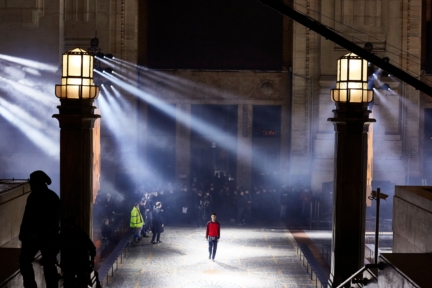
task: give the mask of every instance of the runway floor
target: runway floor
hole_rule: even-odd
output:
[[[258,224],[238,226],[230,222],[221,222],[221,237],[218,246],[215,263],[208,259],[208,245],[205,239],[205,228],[184,227],[176,226],[172,227],[168,226],[162,234],[160,244],[150,244],[150,238],[145,238],[138,244],[133,244],[123,261],[115,272],[113,278],[109,277],[109,284],[103,287],[135,288],[140,287],[216,288],[289,287],[315,287],[315,282],[311,281],[296,252],[294,237],[284,223],[279,222],[263,226]]]

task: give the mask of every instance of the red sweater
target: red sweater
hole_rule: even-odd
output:
[[[209,221],[207,224],[206,234],[206,238],[211,237],[217,237],[218,240],[220,237],[220,226],[219,222],[216,221],[216,222]]]

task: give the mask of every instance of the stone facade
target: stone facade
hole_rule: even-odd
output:
[[[334,107],[329,98],[330,89],[335,86],[336,59],[349,52],[299,24],[285,18],[282,23],[284,32],[281,71],[271,73],[267,71],[202,71],[186,70],[162,71],[145,85],[165,101],[175,105],[177,110],[188,116],[192,104],[223,104],[238,105],[238,133],[238,149],[244,151],[237,167],[237,177],[243,185],[250,185],[251,178],[250,169],[252,153],[250,132],[252,105],[278,105],[282,106],[280,148],[280,178],[283,183],[294,183],[300,179],[315,191],[322,188],[322,183],[333,181],[333,160],[334,138],[332,125],[327,121]],[[133,79],[142,79],[128,63],[148,63],[146,53],[150,44],[146,42],[147,27],[143,19],[149,15],[147,1],[53,1],[4,1],[0,2],[0,32],[3,38],[0,54],[38,61],[59,67],[61,53],[77,46],[87,48],[96,33],[103,53],[110,53],[127,62],[118,63],[116,68],[120,74]],[[420,75],[420,65],[414,59],[421,56],[422,0],[379,1],[361,0],[336,0],[326,1],[308,0],[296,3],[284,1],[299,11],[338,31],[342,35],[361,46],[367,41],[374,43],[374,52],[381,57],[387,56],[394,65],[416,75]],[[373,114],[378,123],[372,125],[374,133],[373,179],[399,184],[416,181],[424,177],[421,163],[422,147],[422,109],[431,105],[428,97],[420,98],[420,92],[390,77],[379,80],[390,83],[392,91],[376,90]],[[114,117],[101,111],[101,181],[115,178],[117,174],[135,174],[140,163],[126,160],[137,154],[142,161],[146,161],[144,151],[151,136],[147,134],[147,109],[145,100],[137,99],[130,90],[124,89],[119,92],[129,103],[127,114],[129,118],[128,129],[135,132],[124,149],[119,149],[104,122],[104,117]],[[33,159],[32,163],[43,163],[47,155],[36,149],[30,153],[18,145],[13,147],[2,140],[1,147],[10,146],[0,151],[0,178],[20,171],[31,172],[13,163],[26,159]],[[178,123],[176,145],[176,175],[190,175],[190,127]],[[17,143],[26,138],[23,134],[16,136],[16,131],[2,119],[0,123],[1,134]],[[58,174],[58,159],[54,159],[41,168]],[[53,99],[52,110],[43,115],[49,118],[56,112],[54,93],[48,94],[49,89],[43,92]],[[169,89],[173,79],[181,80],[181,89]],[[60,81],[60,75],[51,75],[55,84]]]

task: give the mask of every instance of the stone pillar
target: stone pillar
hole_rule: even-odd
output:
[[[191,151],[190,142],[190,138],[191,104],[177,104],[176,109],[177,109],[176,136],[176,176],[178,184],[190,185],[190,149]]]
[[[365,265],[364,264],[366,193],[366,180],[368,132],[369,123],[376,121],[369,118],[368,103],[336,103],[337,108],[334,112],[334,118],[327,119],[334,124],[335,132],[335,161],[333,207],[333,226],[331,271],[329,281],[329,287],[336,287]]]
[[[253,105],[242,104],[244,105],[238,105],[238,118],[237,141],[237,177],[236,181],[237,185],[241,185],[246,187],[250,187],[251,183],[252,152],[252,123]]]
[[[62,219],[72,216],[76,218],[78,226],[92,238],[93,222],[92,208],[93,192],[93,134],[94,122],[101,116],[94,113],[93,99],[60,99],[61,105],[56,107],[59,109],[59,113],[52,116],[59,120],[60,132],[60,196],[62,208]]]

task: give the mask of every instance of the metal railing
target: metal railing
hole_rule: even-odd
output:
[[[339,285],[337,288],[342,288],[346,287],[345,285],[349,283],[353,284],[357,284],[360,288],[366,285],[372,281],[378,281],[377,275],[374,274],[370,269],[376,268],[380,270],[384,269],[384,264],[385,263],[381,262],[377,264],[368,264],[363,267],[350,277]],[[371,277],[372,278],[365,278],[367,277],[359,278],[360,275],[364,273],[364,272],[368,272]]]

